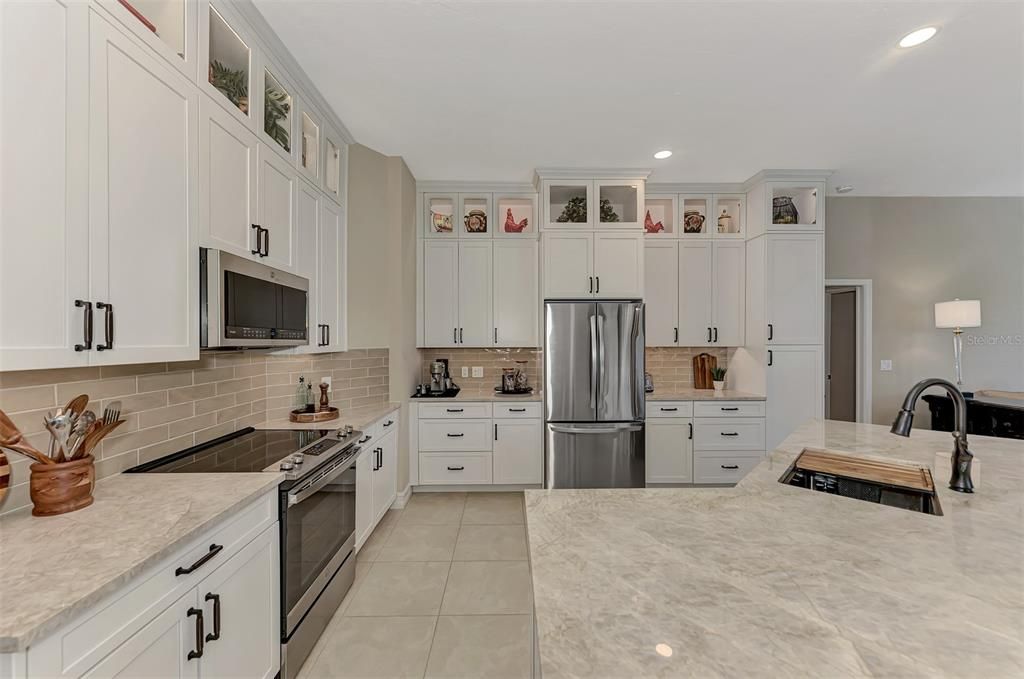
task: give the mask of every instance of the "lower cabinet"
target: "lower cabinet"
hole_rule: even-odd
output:
[[[492,483],[497,484],[539,484],[543,482],[543,455],[538,453],[543,447],[543,428],[540,420],[530,419],[496,419],[493,426],[494,434],[492,457]]]
[[[397,461],[397,432],[393,432],[384,436],[379,442],[376,448],[376,453],[378,458],[376,468],[373,472],[372,491],[372,502],[374,521],[379,521],[391,506],[396,497],[397,475],[396,471]]]
[[[803,345],[789,346],[771,346],[767,347],[766,376],[766,392],[768,406],[766,444],[769,450],[774,449],[796,428],[810,420],[824,417],[824,375],[822,346]]]
[[[645,427],[645,463],[647,484],[680,484],[693,482],[693,423],[691,418],[660,418],[647,420]]]
[[[356,550],[360,548],[397,498],[398,422],[398,413],[393,413],[365,428],[365,439],[356,467],[356,509],[355,524]]]

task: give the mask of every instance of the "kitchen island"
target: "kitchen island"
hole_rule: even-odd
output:
[[[951,451],[950,434],[915,429],[910,439],[891,435],[886,427],[817,420],[798,428],[735,488],[525,491],[540,667],[544,677],[737,676],[900,676],[1010,677],[1024,675],[1024,442],[973,436],[970,445],[985,473],[974,495],[947,490],[948,467],[933,469],[942,517],[787,486],[777,482],[805,446],[934,466],[937,452]]]

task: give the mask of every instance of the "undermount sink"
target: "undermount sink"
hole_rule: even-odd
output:
[[[784,484],[934,515],[942,516],[930,469],[924,467],[857,457],[846,454],[810,448],[805,448],[778,481]]]

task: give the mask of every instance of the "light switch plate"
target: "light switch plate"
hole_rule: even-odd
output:
[[[330,376],[325,376],[321,378],[320,383],[326,383],[328,386],[328,392],[332,391],[332,377]]]
[[[481,378],[484,376],[484,372],[482,366],[472,366],[472,376],[475,378]]]
[[[892,371],[892,361],[887,359],[880,360],[880,371]]]
[[[464,365],[461,369],[461,375],[464,379],[469,377],[469,367]]]

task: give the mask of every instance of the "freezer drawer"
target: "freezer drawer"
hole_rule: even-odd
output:
[[[545,455],[545,483],[547,488],[640,488],[645,486],[644,441],[644,425],[640,423],[623,423],[611,424],[601,423],[567,424],[549,423],[546,428]]]

